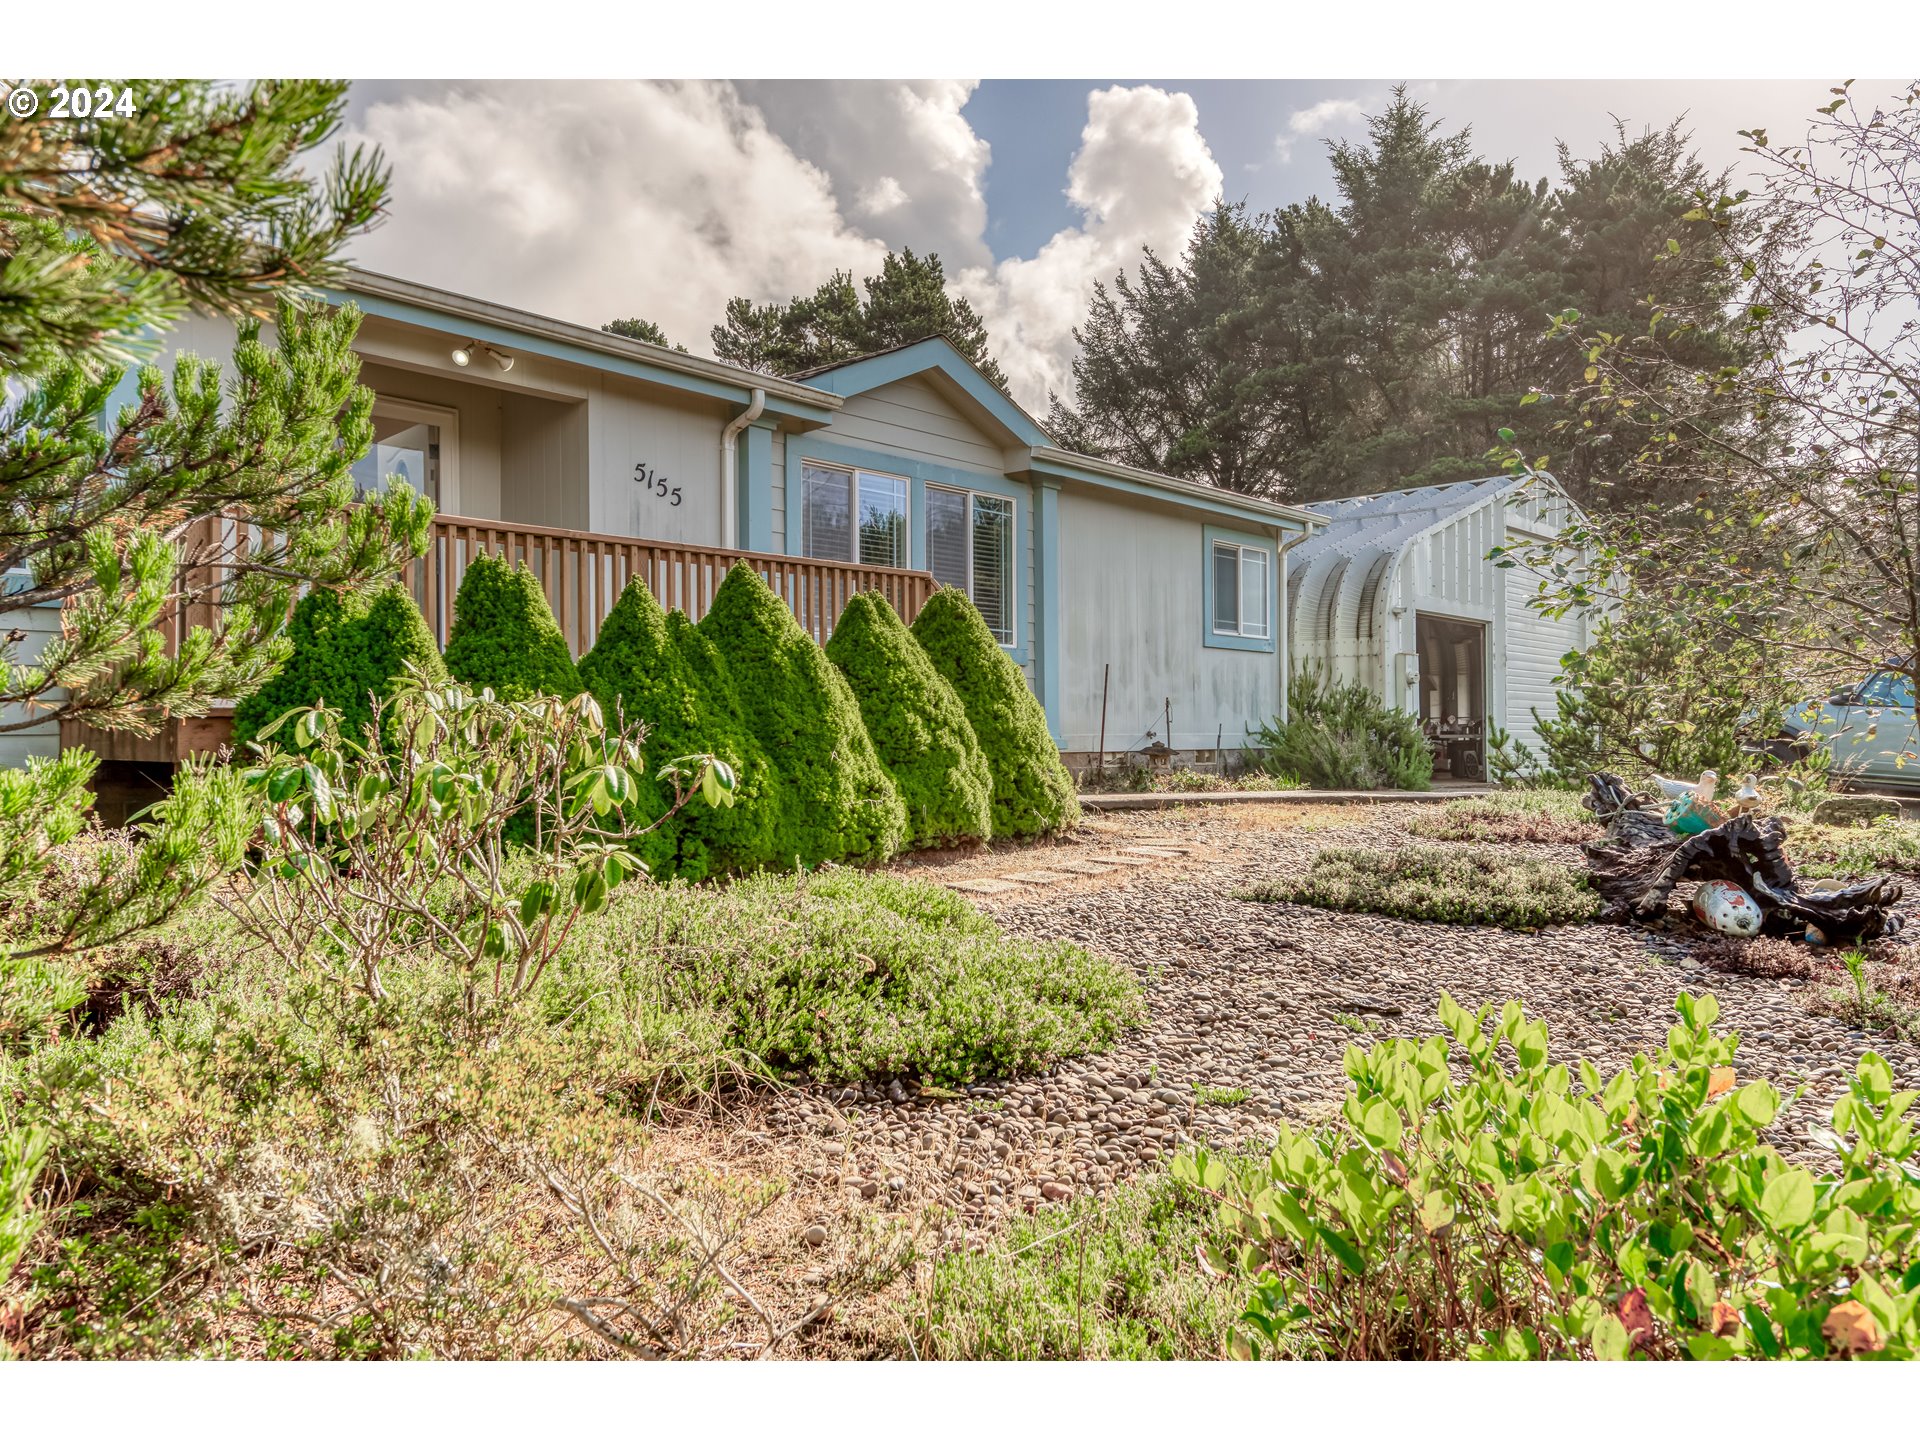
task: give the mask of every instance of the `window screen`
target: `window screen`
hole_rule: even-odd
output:
[[[966,492],[930,486],[924,492],[927,534],[927,567],[940,585],[971,591],[968,529],[970,497]]]
[[[808,556],[823,559],[846,560],[852,557],[851,507],[852,476],[848,472],[806,465],[801,472],[804,497],[803,520],[803,549]]]
[[[1228,544],[1216,543],[1212,551],[1214,572],[1212,589],[1213,603],[1212,628],[1216,634],[1238,635],[1240,620],[1240,591],[1238,569],[1239,547]]]

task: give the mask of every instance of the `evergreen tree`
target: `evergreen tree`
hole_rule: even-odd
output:
[[[455,614],[444,656],[450,676],[475,689],[488,686],[501,700],[524,700],[540,693],[570,698],[583,688],[567,643],[538,580],[524,564],[514,565],[503,558],[483,553],[469,564],[455,598]]]
[[[633,807],[643,824],[662,819],[673,805],[673,788],[658,778],[661,767],[684,754],[713,753],[736,774],[735,803],[730,807],[690,805],[637,843],[638,852],[656,878],[698,880],[714,875],[755,870],[780,863],[775,830],[779,808],[771,765],[741,718],[725,668],[710,642],[679,612],[666,613],[643,581],[631,580],[603,622],[595,644],[579,663],[580,678],[608,716],[640,721],[645,725],[643,777]]]
[[[351,467],[370,443],[372,393],[356,384],[355,312],[309,313],[291,301],[338,276],[343,243],[379,218],[388,184],[378,152],[340,153],[330,171],[308,169],[307,158],[343,118],[347,83],[302,80],[227,87],[199,81],[137,82],[138,112],[85,125],[52,116],[50,107],[0,125],[0,364],[11,384],[0,418],[0,570],[27,576],[7,597],[10,606],[62,605],[63,630],[28,664],[20,659],[21,630],[0,620],[0,733],[65,717],[139,734],[257,689],[288,656],[287,613],[304,585],[352,592],[424,550],[432,510],[402,487],[374,506],[354,508]],[[185,773],[146,860],[72,897],[73,910],[50,925],[60,948],[75,949],[160,917],[208,883],[250,825],[238,790],[201,771]],[[0,826],[0,911],[37,882],[49,848],[79,826],[93,759],[73,753],[4,778],[6,823]],[[120,376],[190,304],[240,322],[231,371],[183,357],[170,379],[142,368],[137,402],[101,419]],[[160,623],[176,607],[209,620],[187,626],[169,651]],[[277,317],[275,343],[262,343],[257,320]],[[199,544],[203,520],[236,519]]]
[[[687,353],[687,346],[672,344],[661,326],[648,319],[634,317],[607,322],[600,327],[603,332],[614,334],[625,338],[665,348],[671,348],[681,353]]]
[[[742,717],[775,767],[780,803],[779,850],[784,862],[813,867],[829,861],[863,864],[881,863],[899,850],[907,837],[907,816],[899,792],[881,764],[850,687],[782,601],[747,564],[733,566],[697,629],[714,643],[731,677]]]
[[[854,692],[865,725],[883,765],[898,786],[907,810],[910,843],[922,847],[988,837],[991,824],[992,776],[963,705],[886,599],[875,591],[851,596],[825,649]]]
[[[771,374],[791,375],[939,335],[945,336],[999,388],[1006,389],[1006,377],[991,355],[984,323],[968,301],[947,294],[944,267],[937,253],[919,257],[910,248],[887,255],[880,275],[866,278],[864,301],[850,271],[837,271],[809,296],[794,296],[789,302],[758,304],[743,296],[729,300],[723,321],[710,332],[715,355],[723,361]]]
[[[1056,832],[1077,822],[1081,814],[1076,787],[1051,738],[1044,711],[1020,669],[996,641],[965,592],[947,586],[931,595],[910,629],[938,671],[958,695],[985,757],[992,780],[992,838],[1029,837]]]
[[[411,594],[396,581],[371,593],[313,590],[297,604],[289,629],[293,653],[273,678],[235,708],[234,745],[240,750],[287,712],[321,703],[341,713],[343,732],[358,739],[372,722],[374,698],[390,699],[393,682],[412,668],[430,682],[447,683],[450,676],[432,634]]]

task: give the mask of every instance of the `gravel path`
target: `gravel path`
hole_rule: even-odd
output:
[[[1359,1027],[1372,1036],[1433,1034],[1442,989],[1469,1007],[1516,998],[1549,1024],[1556,1059],[1590,1058],[1608,1075],[1633,1051],[1657,1048],[1674,1019],[1673,1000],[1681,988],[1717,994],[1723,1025],[1740,1031],[1740,1079],[1764,1076],[1787,1092],[1804,1081],[1807,1093],[1777,1119],[1770,1138],[1787,1154],[1818,1162],[1809,1138],[1865,1048],[1887,1056],[1901,1085],[1920,1086],[1920,1049],[1807,1013],[1793,998],[1798,982],[1708,972],[1688,956],[1690,940],[1596,924],[1523,934],[1237,901],[1231,892],[1253,880],[1302,870],[1327,844],[1406,845],[1414,806],[1190,809],[1095,819],[1073,847],[971,858],[921,872],[948,881],[1048,868],[1133,846],[1175,846],[1189,853],[1096,876],[1069,873],[1055,883],[968,896],[1013,933],[1074,941],[1127,962],[1146,987],[1150,1020],[1108,1054],[1070,1063],[1045,1076],[976,1085],[961,1099],[810,1086],[768,1098],[763,1124],[797,1151],[802,1181],[887,1205],[939,1201],[974,1222],[1112,1185],[1192,1139],[1221,1146],[1270,1139],[1275,1124],[1331,1117],[1345,1088],[1341,1057]],[[1249,1092],[1240,1103],[1195,1103],[1198,1086]],[[1578,861],[1573,848],[1527,847],[1545,857]]]

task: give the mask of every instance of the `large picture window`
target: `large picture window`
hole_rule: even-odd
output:
[[[812,558],[856,562],[867,565],[900,568],[908,566],[908,485],[901,477],[808,463],[802,467],[803,506],[802,515],[804,553]]]
[[[1265,641],[1271,634],[1269,569],[1270,555],[1262,548],[1214,540],[1211,549],[1212,580],[1210,628],[1213,635]]]
[[[925,491],[928,568],[941,585],[963,590],[970,597],[1001,645],[1014,645],[1013,565],[1014,507],[1012,499],[931,485]]]

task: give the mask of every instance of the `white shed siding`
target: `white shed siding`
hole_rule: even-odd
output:
[[[1061,741],[1064,750],[1094,750],[1099,745],[1103,667],[1110,665],[1105,740],[1110,751],[1145,745],[1147,729],[1161,733],[1164,702],[1171,699],[1175,749],[1242,746],[1252,730],[1278,713],[1280,697],[1279,653],[1209,648],[1202,644],[1206,552],[1202,519],[1154,511],[1136,503],[1117,503],[1075,491],[1063,491],[1060,499],[1062,628]]]
[[[60,631],[60,606],[49,605],[14,609],[0,608],[0,627],[24,629],[27,633],[19,648],[17,658],[23,664],[36,660],[45,642]],[[58,722],[50,720],[24,729],[0,732],[0,768],[19,768],[32,756],[54,757],[59,754]],[[0,707],[0,720],[10,725],[27,716],[23,706]],[[56,691],[51,698],[56,698],[66,692]]]
[[[1508,588],[1506,635],[1506,730],[1538,755],[1543,751],[1533,713],[1552,719],[1558,712],[1554,679],[1560,672],[1564,655],[1587,644],[1585,619],[1577,612],[1552,620],[1527,607],[1526,599],[1536,591],[1534,585],[1513,571],[1504,571]]]
[[[834,441],[893,453],[951,467],[994,475],[1004,474],[1005,463],[1002,451],[983,430],[929,380],[915,375],[848,398],[826,433]]]

